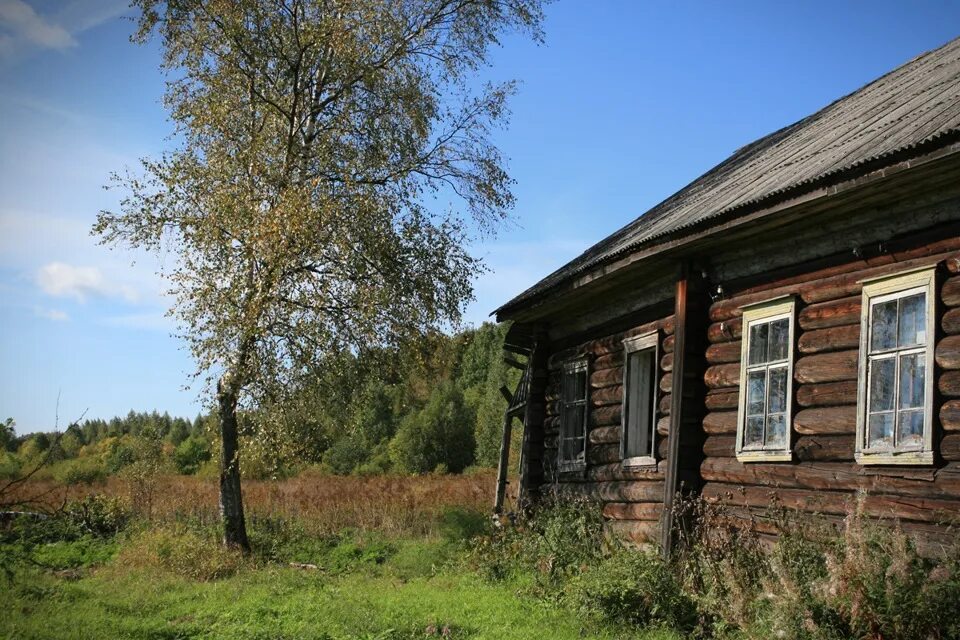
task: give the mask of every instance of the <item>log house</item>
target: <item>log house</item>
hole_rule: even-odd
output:
[[[670,548],[674,496],[693,492],[738,512],[763,535],[774,533],[761,513],[772,501],[825,519],[845,516],[857,491],[867,491],[863,509],[870,516],[897,521],[929,546],[943,540],[948,524],[960,518],[960,81],[959,38],[908,63],[812,115],[748,145],[687,186],[496,310],[497,320],[511,322],[506,349],[525,356],[528,366],[507,418],[523,416],[522,500],[532,500],[546,491],[599,499],[611,530],[629,540]]]

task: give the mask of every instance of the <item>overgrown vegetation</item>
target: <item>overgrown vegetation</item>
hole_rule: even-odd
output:
[[[684,521],[697,524],[680,536],[677,554],[667,562],[651,550],[628,548],[607,535],[596,504],[574,501],[545,503],[531,518],[505,519],[495,527],[488,515],[492,476],[450,475],[351,477],[306,474],[293,479],[247,483],[253,555],[246,556],[219,546],[215,487],[208,479],[183,477],[162,479],[150,518],[130,502],[121,479],[113,478],[99,489],[118,494],[82,496],[78,485],[49,496],[51,506],[64,502],[47,517],[16,517],[0,529],[0,554],[5,572],[0,604],[8,613],[0,622],[0,636],[24,638],[69,638],[103,634],[128,637],[467,638],[531,638],[550,628],[551,637],[837,640],[841,638],[911,640],[960,638],[960,554],[955,546],[934,559],[921,556],[909,538],[894,526],[872,522],[855,510],[839,528],[773,508],[768,516],[785,532],[774,542],[745,531],[743,521],[698,500],[682,503]]]

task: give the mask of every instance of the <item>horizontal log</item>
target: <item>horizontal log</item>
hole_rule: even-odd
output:
[[[591,371],[601,371],[606,369],[622,367],[624,362],[624,351],[622,349],[595,358],[591,364]]]
[[[938,342],[935,352],[935,358],[937,365],[945,369],[952,370],[956,370],[960,369],[960,335],[946,336]]]
[[[859,346],[860,330],[860,324],[844,325],[802,332],[798,342],[798,351],[802,354],[820,353],[855,348]]]
[[[591,429],[588,434],[588,442],[593,445],[606,444],[619,444],[621,435],[621,426],[610,426]]]
[[[774,504],[788,508],[834,515],[845,515],[851,511],[856,496],[848,492],[822,491],[811,492],[805,489],[773,488],[711,482],[704,485],[703,496],[709,501],[753,507],[763,507]],[[924,522],[942,522],[946,517],[955,519],[960,511],[960,501],[937,498],[902,496],[868,495],[863,498],[863,510],[867,516],[877,518],[894,518],[904,520]]]
[[[656,428],[657,433],[662,436],[666,436],[669,435],[671,420],[669,416],[664,416],[658,420]]]
[[[649,468],[625,468],[618,462],[588,467],[585,477],[585,481],[592,482],[631,481],[663,481],[665,465],[661,460],[657,467]]]
[[[944,313],[941,319],[941,326],[944,332],[949,335],[953,335],[960,334],[960,308],[953,308]]]
[[[672,399],[672,394],[667,393],[665,394],[661,394],[658,403],[658,410],[661,415],[668,415],[670,414]]]
[[[799,461],[852,461],[854,457],[855,436],[851,435],[804,435],[796,438],[793,449],[796,457]]]
[[[858,350],[851,350],[810,355],[799,358],[796,363],[794,371],[794,379],[801,383],[817,383],[847,380],[856,380],[858,371]]]
[[[670,372],[673,370],[674,356],[672,353],[668,353],[661,358],[660,365],[661,370],[665,372]]]
[[[740,339],[742,336],[742,318],[736,318],[725,321],[716,322],[709,325],[708,330],[708,339],[710,343],[722,343]]]
[[[621,403],[623,398],[623,389],[622,385],[618,384],[592,390],[589,397],[591,406],[596,407],[604,406],[614,404]]]
[[[739,392],[738,388],[725,388],[721,389],[716,389],[708,391],[705,397],[705,406],[709,411],[728,409],[734,409],[738,407],[739,397]]]
[[[590,387],[594,389],[615,385],[622,384],[623,380],[623,367],[613,367],[590,372]]]
[[[941,289],[941,299],[945,306],[954,307],[960,306],[960,276],[953,276],[945,280]]]
[[[798,433],[807,435],[822,434],[852,434],[856,432],[857,406],[841,406],[803,409],[796,414],[793,422],[794,430]]]
[[[666,393],[670,393],[672,390],[673,374],[671,372],[663,375],[660,379],[659,387],[660,391]]]
[[[863,490],[872,494],[885,494],[924,497],[943,497],[960,499],[960,473],[953,471],[936,471],[923,469],[928,475],[912,477],[910,468],[885,468],[879,471],[875,468],[842,462],[827,462],[794,464],[766,463],[742,463],[731,457],[705,458],[700,467],[701,478],[708,483],[712,481],[773,487],[789,487],[820,491],[839,490],[852,491]]]
[[[613,520],[605,524],[607,528],[613,536],[630,544],[643,546],[655,544],[659,538],[659,523],[650,521]]]
[[[616,425],[621,425],[622,404],[615,404],[597,408],[590,411],[589,418],[589,425],[592,427],[598,427]]]
[[[960,274],[960,255],[952,256],[943,260],[947,271],[952,274]]]
[[[704,374],[704,380],[708,388],[713,389],[735,387],[739,385],[740,369],[740,364],[722,364],[708,367]]]
[[[708,458],[714,457],[725,458],[733,458],[735,455],[736,436],[730,435],[711,435],[704,440],[703,449],[703,454]]]
[[[944,371],[940,376],[938,382],[938,388],[941,394],[947,397],[960,397],[960,371]]]
[[[655,521],[659,519],[662,509],[662,503],[656,502],[636,502],[632,503],[618,502],[612,502],[604,505],[602,513],[604,517],[610,520]]]
[[[858,382],[854,381],[840,381],[815,384],[803,384],[798,386],[796,394],[797,404],[802,407],[823,407],[850,404],[857,401]]]
[[[707,413],[703,419],[703,430],[709,435],[732,434],[736,434],[738,413],[735,411],[718,411]]]
[[[941,423],[944,431],[953,432],[960,432],[960,400],[950,400],[942,404],[939,415]]]
[[[809,305],[798,314],[798,324],[804,330],[811,330],[844,325],[856,324],[860,322],[861,296],[853,296]]]
[[[665,337],[662,343],[662,349],[664,353],[673,353],[674,349],[675,341],[675,336],[671,335]]]
[[[946,433],[943,437],[940,443],[940,454],[943,459],[949,461],[960,461],[960,433]]]
[[[580,497],[601,502],[661,502],[663,498],[664,485],[663,481],[613,481],[611,482],[561,483],[554,485],[558,494],[562,496]]]
[[[594,465],[611,463],[620,461],[621,459],[619,442],[615,444],[599,444],[587,446],[587,451],[586,455],[588,465]]]
[[[545,432],[555,432],[559,430],[560,422],[559,416],[548,416],[544,418],[543,426]]]
[[[741,343],[740,339],[735,341],[713,344],[707,347],[705,357],[708,364],[719,364],[739,362],[741,358]]]

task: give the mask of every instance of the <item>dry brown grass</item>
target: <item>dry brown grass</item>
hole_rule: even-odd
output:
[[[459,475],[341,477],[309,472],[305,472],[293,478],[276,481],[245,480],[243,484],[244,501],[248,518],[252,520],[269,517],[295,518],[317,534],[335,533],[345,528],[379,531],[386,534],[409,535],[428,535],[435,532],[438,516],[446,509],[454,507],[484,511],[492,507],[495,479],[494,472]],[[190,476],[161,476],[156,479],[150,509],[150,518],[155,521],[166,522],[188,519],[214,525],[219,519],[217,480]],[[96,493],[131,500],[131,484],[119,477],[110,477],[105,483],[92,485],[59,485],[51,481],[36,481],[21,489],[31,495],[43,494],[46,505],[54,508],[63,502]]]

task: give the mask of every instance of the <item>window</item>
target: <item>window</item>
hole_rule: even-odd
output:
[[[622,465],[627,466],[655,465],[656,385],[658,333],[652,333],[624,340],[625,358],[624,369],[621,450]]]
[[[580,470],[585,468],[586,430],[588,410],[589,369],[587,358],[565,362],[563,369],[561,399],[561,420],[558,468],[560,472]]]
[[[860,464],[929,464],[933,463],[932,436],[934,313],[935,272],[933,268],[864,282],[862,303],[856,458]]]
[[[743,334],[741,354],[740,392],[736,454],[740,461],[788,461],[792,459],[790,439],[791,428],[794,301],[791,296],[745,307],[743,313]]]

